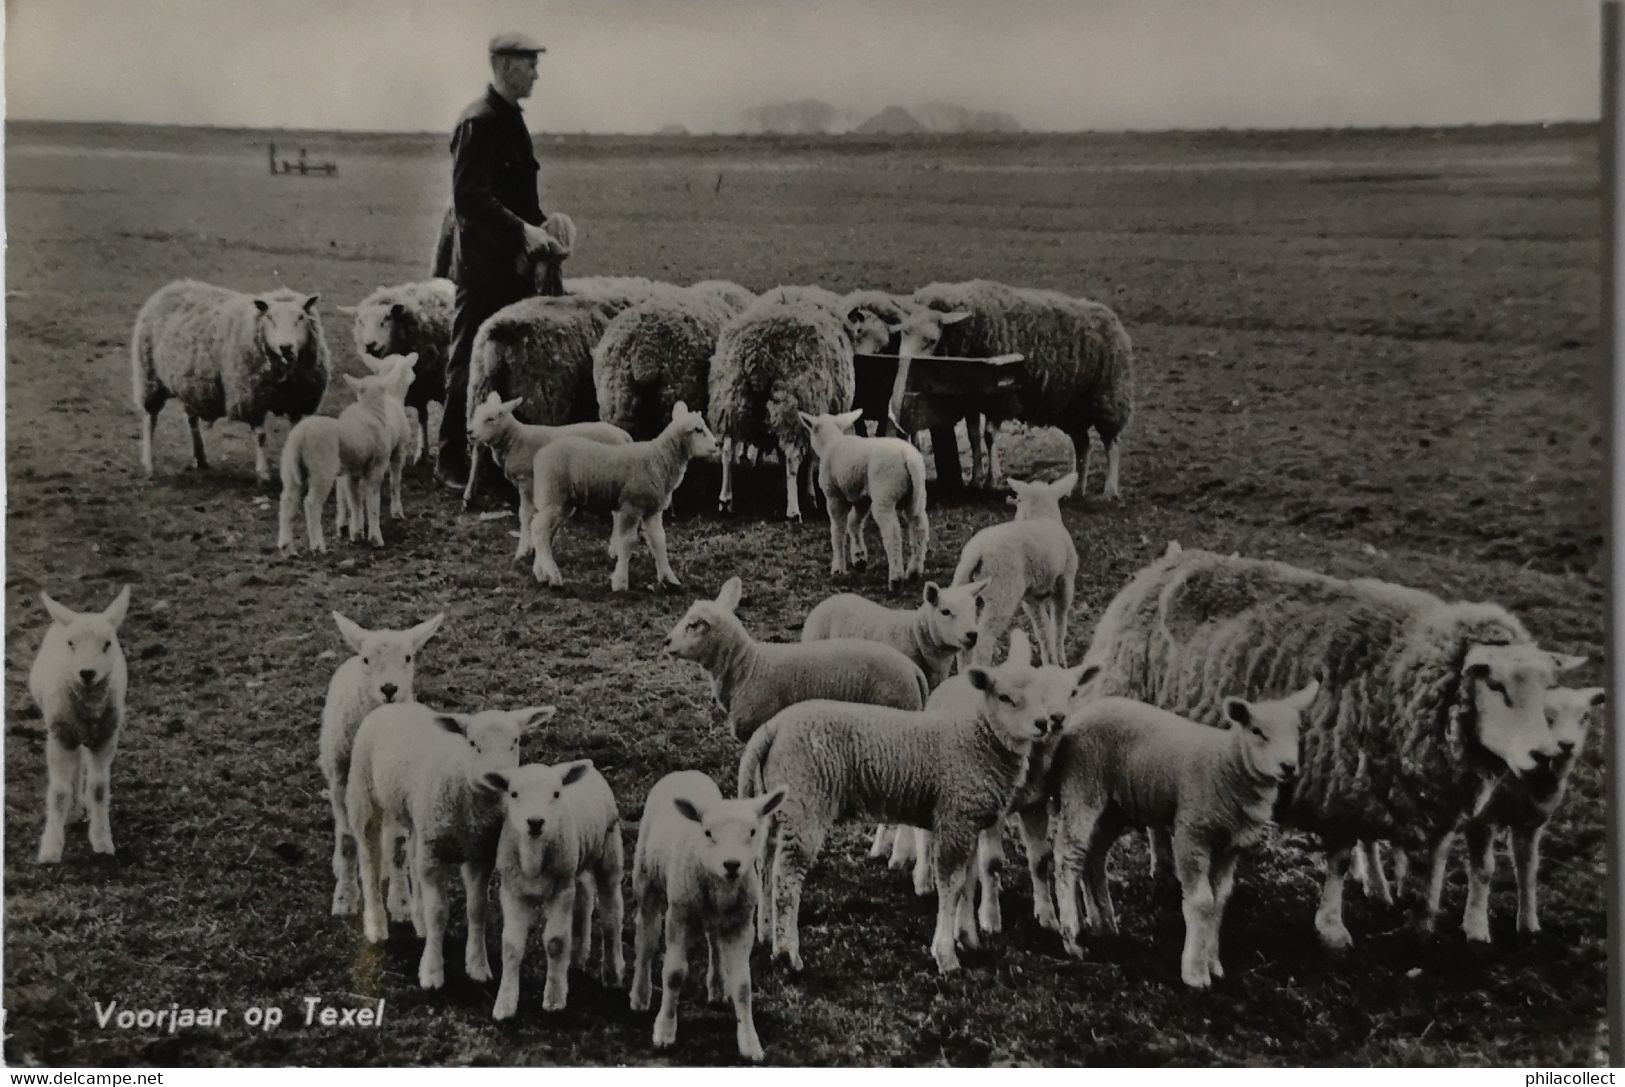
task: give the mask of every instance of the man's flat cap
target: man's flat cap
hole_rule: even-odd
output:
[[[525,34],[514,32],[497,34],[489,41],[488,52],[493,55],[502,55],[506,54],[534,56],[546,52],[545,48]]]

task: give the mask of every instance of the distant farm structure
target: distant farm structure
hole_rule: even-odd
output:
[[[276,143],[268,143],[268,158],[271,175],[282,175],[297,174],[301,176],[315,175],[332,177],[337,175],[338,168],[335,162],[323,162],[313,163],[308,161],[306,148],[300,147],[297,160],[292,162],[286,159],[278,160]]]

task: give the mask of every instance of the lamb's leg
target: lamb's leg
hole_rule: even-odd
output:
[[[913,876],[913,886],[916,896],[924,897],[932,893],[935,888],[935,882],[933,878],[933,858],[935,850],[935,835],[922,827],[912,828],[915,841]]]
[[[46,742],[47,768],[47,785],[45,826],[38,849],[37,862],[43,864],[59,863],[64,849],[67,813],[70,807],[80,765],[80,753],[60,743],[54,734],[49,734]]]
[[[895,591],[903,585],[906,574],[902,547],[901,530],[898,514],[894,506],[876,503],[870,509],[879,530],[887,559],[888,591]]]
[[[415,916],[412,899],[407,890],[408,878],[406,873],[410,865],[411,855],[407,828],[402,824],[389,820],[385,820],[380,841],[384,854],[382,862],[385,868],[389,885],[386,901],[386,907],[389,918],[393,921],[413,921],[415,928],[421,924],[421,918]]]
[[[150,480],[154,475],[153,442],[156,423],[159,412],[150,410],[144,413],[142,423],[141,446],[141,462],[145,474]]]
[[[787,502],[786,513],[787,520],[800,523],[802,519],[799,501],[799,473],[804,454],[798,450],[790,449],[784,451],[784,458]]]
[[[360,890],[355,838],[351,833],[344,797],[345,774],[329,779],[330,804],[334,820],[335,843],[332,864],[335,882],[331,911],[333,916],[348,916],[356,912]]]
[[[630,991],[630,1008],[634,1011],[646,1011],[651,1004],[653,959],[660,948],[662,917],[666,904],[649,887],[639,890],[635,887],[634,892],[637,896],[637,912],[635,928],[634,968]]]
[[[637,538],[637,515],[618,508],[612,515],[611,547],[615,557],[615,565],[611,580],[611,589],[616,592],[625,591],[629,588],[630,555],[634,543]]]
[[[1049,836],[1049,817],[1046,805],[1039,805],[1018,813],[1020,834],[1026,854],[1031,884],[1034,918],[1041,927],[1053,931],[1059,930],[1052,885],[1054,870],[1054,858]]]
[[[392,453],[389,466],[389,476],[391,507],[391,516],[395,519],[401,519],[405,517],[404,508],[402,503],[401,484],[407,452],[404,448]]]
[[[704,935],[707,951],[706,999],[709,1004],[720,1004],[727,1000],[722,967],[720,940],[708,932]]]
[[[935,884],[938,897],[937,921],[930,949],[941,975],[955,973],[959,968],[956,940],[961,895],[965,893],[965,886],[974,840],[954,826],[945,826],[933,834],[935,859]]]
[[[751,938],[748,929],[717,933],[712,939],[721,943],[720,962],[724,985],[733,1002],[736,1018],[736,1038],[740,1056],[752,1061],[763,1060],[764,1052],[754,1025],[752,1010],[752,981],[750,971]]]
[[[1355,857],[1361,859],[1360,867],[1364,872],[1363,888],[1366,896],[1386,906],[1392,905],[1394,901],[1392,888],[1385,873],[1382,861],[1380,842],[1372,840],[1360,843],[1356,848]]]
[[[1220,936],[1225,908],[1233,888],[1235,870],[1239,857],[1238,853],[1233,852],[1221,857],[1215,858],[1211,874],[1214,898],[1213,917],[1208,936],[1208,966],[1211,977],[1217,979],[1224,978],[1224,971],[1220,962]]]
[[[535,507],[529,487],[519,486],[519,500],[518,523],[519,528],[514,561],[519,562],[530,556],[534,549],[531,527],[535,512]]]
[[[736,446],[733,438],[723,438],[721,452],[722,479],[718,503],[718,512],[731,512],[733,508],[733,473],[736,456]]]
[[[1410,868],[1408,851],[1402,846],[1396,845],[1391,845],[1390,850],[1393,867],[1393,893],[1396,901],[1402,900],[1407,893]]]
[[[200,426],[200,419],[188,410],[187,417],[193,452],[193,467],[198,470],[205,470],[209,467]]]
[[[826,502],[828,512],[831,542],[831,553],[830,574],[835,575],[844,575],[847,571],[847,556],[849,548],[849,530],[850,515],[856,511],[837,493]]]
[[[653,1029],[653,1046],[658,1049],[670,1047],[676,1041],[678,998],[687,975],[690,933],[676,908],[668,908],[665,921],[665,950],[663,966],[663,991],[661,1004]]]
[[[1342,951],[1352,946],[1353,941],[1344,923],[1342,914],[1344,885],[1352,851],[1351,845],[1344,843],[1328,844],[1326,852],[1326,875],[1321,897],[1315,918],[1317,932],[1324,947],[1332,951]]]
[[[384,542],[381,532],[382,493],[384,484],[384,470],[380,469],[364,479],[368,539],[375,548],[383,548]]]
[[[621,884],[622,862],[619,829],[611,830],[615,857],[612,864],[597,873],[597,898],[601,945],[601,981],[607,987],[619,988],[625,981],[625,962],[621,936],[624,905]]]
[[[444,983],[443,945],[449,910],[445,892],[446,874],[435,860],[429,845],[422,835],[418,835],[414,869],[417,875],[416,886],[423,914],[425,936],[418,972],[420,987],[431,990],[441,988]]]
[[[110,767],[117,750],[118,736],[117,732],[98,748],[81,748],[81,774],[75,773],[75,796],[80,793],[81,782],[83,795],[80,799],[87,802],[90,846],[95,854],[114,855],[115,849],[110,827]]]
[[[799,907],[804,880],[822,846],[826,831],[811,813],[800,811],[795,818],[781,807],[774,871],[774,960],[785,962],[792,973],[800,973],[804,967],[799,947]]]
[[[955,909],[955,923],[956,939],[961,947],[974,950],[981,948],[980,935],[977,924],[975,893],[977,884],[979,859],[977,845],[973,839],[965,865],[964,879]]]
[[[557,1011],[565,1008],[567,1002],[574,906],[576,897],[575,882],[571,880],[565,882],[544,907],[545,920],[543,936],[547,962],[543,1009],[547,1011]]]
[[[1182,910],[1186,927],[1185,941],[1181,959],[1181,977],[1187,986],[1198,989],[1207,988],[1211,983],[1211,971],[1208,950],[1216,910],[1208,849],[1182,831],[1176,831],[1174,838],[1174,857],[1182,888]]]
[[[1119,833],[1119,827],[1103,814],[1096,821],[1090,836],[1086,843],[1083,876],[1085,904],[1093,930],[1113,934],[1118,933],[1118,925],[1110,890],[1107,867],[1109,854]]]
[[[486,924],[488,912],[488,897],[491,869],[485,864],[464,863],[460,868],[465,892],[465,905],[467,928],[465,951],[465,971],[468,977],[477,981],[489,981],[492,974],[489,961],[486,937]]]
[[[867,568],[867,550],[865,534],[865,527],[867,523],[867,510],[856,506],[848,506],[846,517],[846,541],[852,569],[861,571]]]
[[[331,477],[313,475],[306,481],[307,489],[304,501],[304,509],[309,546],[312,552],[327,552],[323,525],[324,509],[327,499],[334,489],[334,481]],[[344,492],[340,486],[339,495],[342,503]],[[287,501],[286,491],[282,500]]]
[[[589,874],[583,873],[577,877],[572,915],[571,968],[585,971],[589,961],[592,939],[592,921],[596,904],[596,886]]]
[[[892,825],[883,823],[877,825],[873,841],[867,856],[871,859],[885,857],[891,851],[894,846],[897,835],[897,828]]]
[[[502,943],[502,974],[492,1014],[499,1021],[511,1018],[516,1014],[520,991],[520,978],[529,932],[533,922],[533,914],[525,898],[504,884],[499,891],[503,920]]]
[[[1420,927],[1425,932],[1433,932],[1441,909],[1443,888],[1447,872],[1449,853],[1454,840],[1454,831],[1436,836],[1428,851],[1429,863],[1429,875]]]
[[[363,904],[363,927],[365,938],[372,943],[381,943],[388,938],[388,923],[384,908],[384,898],[381,884],[383,859],[380,853],[379,832],[381,828],[381,815],[369,800],[362,803],[365,810],[358,810],[353,794],[346,805],[351,822],[351,833],[356,843],[358,872],[361,884]]]
[[[1006,860],[1003,848],[1003,820],[978,834],[977,871],[981,897],[978,922],[983,932],[993,934],[1002,931],[1002,914],[1000,901],[1001,885],[1001,873]]]
[[[532,571],[536,582],[562,588],[564,581],[553,555],[552,540],[562,522],[558,508],[549,503],[538,505],[532,521],[532,532],[534,556]]]
[[[671,588],[681,588],[681,583],[670,564],[667,549],[667,542],[663,526],[663,511],[657,511],[642,520],[642,530],[653,555],[659,580],[663,586]]]
[[[1538,883],[1539,847],[1544,828],[1544,824],[1527,829],[1513,828],[1510,833],[1517,887],[1517,926],[1519,932],[1533,934],[1541,931],[1538,915]]]
[[[911,527],[910,542],[911,565],[905,576],[910,574],[923,581],[930,537],[929,518],[924,510],[917,514],[910,514],[908,523]]]
[[[1177,875],[1174,870],[1172,858],[1172,833],[1165,828],[1148,828],[1146,833],[1149,864],[1149,875],[1154,882],[1177,884]]]
[[[1469,942],[1491,943],[1488,914],[1489,896],[1495,868],[1495,826],[1474,819],[1466,824],[1468,891],[1461,928]]]
[[[268,484],[272,482],[267,447],[267,436],[263,421],[256,425],[250,425],[253,433],[256,477],[261,484]]]

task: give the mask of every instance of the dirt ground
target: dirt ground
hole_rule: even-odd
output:
[[[646,791],[666,771],[694,766],[728,782],[737,756],[698,666],[659,659],[659,640],[692,599],[742,575],[741,617],[758,638],[793,639],[810,606],[838,588],[886,598],[883,572],[831,581],[824,523],[784,524],[780,480],[770,468],[744,482],[740,514],[715,514],[715,467],[696,469],[667,525],[683,593],[655,593],[647,552],[636,553],[632,594],[610,598],[603,518],[572,522],[560,553],[569,588],[545,592],[509,561],[512,521],[476,521],[416,473],[382,551],[344,545],[326,557],[278,557],[274,504],[254,483],[247,428],[223,423],[208,434],[215,470],[191,473],[180,412],[160,420],[155,480],[142,478],[126,347],[135,312],[151,291],[182,275],[253,291],[283,285],[318,292],[336,365],[359,373],[341,304],[425,272],[450,173],[441,138],[276,134],[341,167],[336,179],[268,176],[261,133],[8,125],[4,1058],[11,1064],[727,1064],[736,1061],[731,1013],[689,996],[671,1056],[650,1049],[651,1019],[590,979],[575,980],[567,1012],[542,1014],[539,940],[534,939],[517,1021],[492,1024],[494,986],[467,981],[454,949],[443,993],[419,991],[410,929],[373,949],[353,922],[329,917],[331,820],[314,754],[323,689],[344,648],[328,612],[386,627],[447,613],[417,672],[420,700],[454,708],[555,703],[561,712],[528,759],[593,758],[615,788],[631,839]],[[1082,561],[1068,652],[1076,660],[1109,597],[1171,539],[1507,604],[1552,648],[1593,657],[1578,682],[1601,683],[1605,587],[1598,161],[1593,127],[1395,132],[865,140],[541,139],[547,201],[583,227],[571,272],[909,290],[930,281],[981,276],[1094,296],[1117,309],[1137,344],[1137,414],[1127,439],[1121,505],[1091,496],[1064,504]],[[838,834],[811,876],[802,918],[808,973],[794,982],[756,959],[756,1019],[770,1062],[790,1064],[1576,1064],[1596,1061],[1605,999],[1605,794],[1600,741],[1589,750],[1546,841],[1542,934],[1516,935],[1510,870],[1502,864],[1491,903],[1494,947],[1470,947],[1452,922],[1432,938],[1350,891],[1351,956],[1324,955],[1311,927],[1321,868],[1308,843],[1290,835],[1243,863],[1225,926],[1227,979],[1209,994],[1189,994],[1177,979],[1182,924],[1176,895],[1151,893],[1140,851],[1126,839],[1113,859],[1126,925],[1074,962],[1032,921],[1024,877],[1006,881],[1007,933],[942,980],[926,952],[935,906],[863,855],[863,827]],[[77,608],[103,607],[124,582],[135,588],[122,639],[131,663],[130,718],[113,771],[114,858],[93,857],[78,827],[58,868],[33,863],[43,817],[43,731],[25,677],[46,622],[39,589]],[[929,576],[945,582],[968,535],[1008,514],[1001,494],[933,502]],[[97,1003],[125,1008],[226,1007],[224,1026],[173,1033],[97,1026]],[[1003,436],[1012,472],[1058,474],[1069,454],[1054,433]],[[387,1001],[380,1029],[303,1026],[305,997],[350,1008]],[[277,1005],[288,1018],[274,1031],[244,1025],[244,1009]],[[1458,863],[1445,892],[1446,915],[1460,916],[1465,878]]]

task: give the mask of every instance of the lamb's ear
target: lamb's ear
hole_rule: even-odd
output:
[[[1098,678],[1102,670],[1102,666],[1094,663],[1080,665],[1072,669],[1074,690],[1092,682]]]
[[[519,724],[519,731],[521,736],[528,735],[541,726],[552,720],[557,715],[557,707],[552,705],[535,706],[512,712],[510,716]]]
[[[488,393],[484,403],[490,405],[499,405],[502,401],[499,393],[493,390]]]
[[[1252,720],[1252,713],[1250,705],[1244,700],[1236,697],[1227,697],[1223,703],[1223,715],[1228,722],[1241,727],[1248,727]]]
[[[987,693],[992,693],[995,689],[995,682],[994,678],[989,670],[980,666],[973,666],[966,672],[967,678],[974,689]]]
[[[1057,480],[1051,482],[1048,486],[1049,492],[1057,501],[1069,495],[1076,486],[1078,479],[1076,471],[1068,473]]]
[[[505,401],[499,401],[499,405],[503,410],[509,414],[514,413],[519,406],[523,403],[524,397],[518,397]],[[493,398],[497,397],[497,393],[491,393]]]
[[[851,430],[859,419],[863,417],[863,410],[859,408],[840,414],[835,417],[843,430]]]
[[[722,587],[715,602],[727,611],[732,612],[736,610],[742,596],[742,581],[737,575],[729,579]]]
[[[810,433],[816,432],[816,417],[798,409],[797,414],[799,420],[805,429]]]
[[[269,308],[269,303],[265,300],[261,298],[254,298],[253,302],[260,315],[268,313]]]
[[[1606,689],[1600,687],[1580,689],[1579,693],[1586,704],[1592,707],[1599,707],[1607,703]]]
[[[460,715],[442,714],[437,714],[434,718],[435,723],[445,731],[463,738],[467,739],[467,720]]]
[[[409,368],[415,369],[419,361],[419,354],[416,352],[411,352],[399,357],[403,360],[399,365]]]
[[[680,399],[673,404],[672,415],[673,420],[680,419],[686,416],[689,412],[685,402]]]
[[[77,617],[77,613],[53,600],[50,596],[41,590],[40,597],[43,604],[55,622],[62,625],[69,625],[74,622]]]
[[[1487,679],[1491,674],[1491,667],[1488,662],[1478,661],[1467,664],[1462,671],[1462,675],[1467,678],[1478,680]]]
[[[359,379],[347,373],[341,375],[348,386],[354,391],[359,393],[366,387],[363,379]]]
[[[974,599],[980,602],[983,593],[991,582],[991,578],[985,578],[975,582],[967,583],[964,587]]]
[[[787,786],[780,785],[758,799],[756,806],[758,819],[764,818],[776,810],[787,796]]]
[[[130,585],[125,585],[115,599],[102,614],[102,618],[112,627],[117,630],[126,617],[131,595],[131,589]]]
[[[940,323],[945,326],[956,324],[971,317],[972,313],[969,311],[952,311],[941,315],[939,319]]]
[[[926,604],[934,607],[938,604],[940,597],[940,590],[938,585],[933,581],[929,581],[925,583],[923,591],[923,599]]]
[[[409,629],[407,633],[413,652],[419,652],[425,643],[436,633],[444,619],[444,613],[437,613],[435,616]]]
[[[1549,653],[1554,669],[1560,672],[1572,670],[1584,665],[1589,658],[1585,656],[1577,656],[1554,653]]]
[[[483,775],[475,784],[483,790],[499,795],[507,792],[510,787],[510,780],[504,775],[494,770]]]
[[[369,632],[342,614],[334,610],[331,614],[346,643],[358,654],[363,652],[364,641]]]
[[[1027,494],[1031,489],[1033,484],[1010,476],[1007,480],[1007,484],[1017,497]]]
[[[1310,680],[1308,684],[1282,701],[1300,715],[1307,712],[1320,691],[1321,681],[1317,678]]]
[[[315,312],[315,308],[320,299],[319,293],[308,296],[305,300],[302,307],[307,314]]]
[[[674,808],[685,818],[696,823],[703,823],[703,814],[693,802],[683,797],[677,797],[673,799]]]
[[[590,759],[583,759],[569,764],[562,777],[561,781],[562,785],[567,786],[578,780],[594,767]]]

